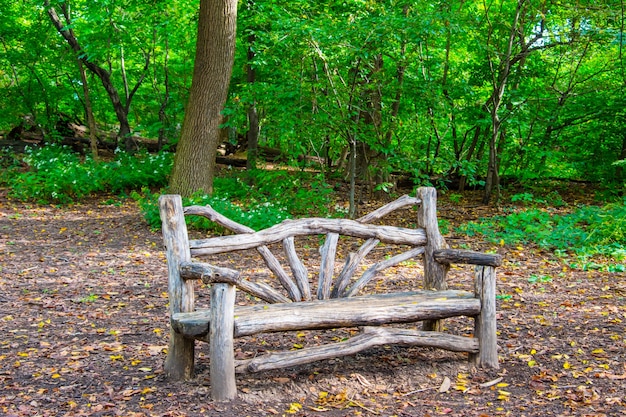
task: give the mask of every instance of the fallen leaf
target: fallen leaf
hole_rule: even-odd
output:
[[[446,377],[445,377],[441,385],[438,390],[438,392],[443,393],[448,392],[451,386],[451,382],[450,378]]]

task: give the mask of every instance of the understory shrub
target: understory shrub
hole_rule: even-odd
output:
[[[183,199],[183,205],[208,205],[230,219],[256,230],[260,230],[277,224],[288,218],[305,217],[310,215],[329,216],[342,214],[338,211],[333,211],[332,188],[324,182],[320,175],[305,172],[271,171],[256,170],[252,171],[232,171],[215,178],[213,195],[199,194]],[[158,202],[159,193],[152,193],[147,189],[143,189],[141,193],[134,192],[132,196],[137,200],[147,222],[153,230],[160,228],[161,222],[159,217]],[[208,230],[216,234],[223,234],[226,230],[207,219],[197,216],[187,216],[186,220],[190,228]]]
[[[162,187],[166,185],[173,159],[170,153],[149,154],[144,152],[131,155],[125,152],[117,152],[114,161],[95,161],[89,156],[83,157],[71,151],[68,147],[54,144],[39,148],[27,148],[21,161],[22,169],[12,169],[1,178],[2,182],[10,187],[10,197],[25,201],[32,201],[42,204],[54,203],[67,204],[100,192],[121,193],[146,187]]]
[[[534,208],[513,212],[509,214],[467,223],[458,227],[457,231],[469,236],[480,235],[493,242],[500,242],[510,245],[515,245],[533,243],[545,249],[553,250],[559,253],[571,253],[577,255],[580,259],[598,255],[610,257],[621,261],[626,258],[626,206],[623,202],[609,204],[602,207],[594,206],[584,206],[566,214],[557,214],[552,211]]]

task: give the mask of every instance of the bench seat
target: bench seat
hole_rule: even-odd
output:
[[[472,292],[447,289],[446,291],[420,291],[397,293],[368,295],[345,298],[289,303],[270,304],[247,306],[236,306],[234,317],[234,338],[265,332],[277,332],[293,330],[314,330],[345,327],[366,326],[400,323],[408,323],[426,320],[433,320],[459,316],[475,317],[481,310],[481,302]],[[193,312],[173,314],[172,325],[175,331],[185,336],[200,340],[208,341],[210,318],[210,309],[201,309]]]

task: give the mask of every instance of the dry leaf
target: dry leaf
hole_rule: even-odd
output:
[[[446,377],[445,377],[441,385],[438,390],[439,393],[443,393],[448,392],[451,386],[451,382],[450,378]]]

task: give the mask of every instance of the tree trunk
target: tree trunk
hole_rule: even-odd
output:
[[[499,113],[504,94],[511,71],[512,65],[517,62],[525,56],[522,52],[514,56],[513,50],[515,40],[520,29],[520,18],[526,8],[525,0],[518,0],[518,2],[510,31],[505,53],[496,68],[495,58],[490,56],[488,59],[491,70],[493,91],[485,106],[489,111],[491,117],[492,127],[489,143],[489,161],[484,194],[482,200],[483,204],[489,204],[493,191],[499,192],[499,159],[497,142],[500,135],[500,130],[502,123]],[[492,32],[490,32],[488,43],[491,43]]]
[[[258,151],[259,125],[258,115],[256,105],[256,100],[254,99],[249,105],[247,111],[248,124],[247,139],[247,170],[256,169],[257,165]],[[248,62],[246,66],[247,76],[247,82],[251,87],[256,81],[256,69],[251,65],[255,57],[253,46],[255,39],[255,35],[251,33],[248,37],[248,47],[247,56]]]
[[[626,133],[622,132],[622,146],[619,158],[620,162],[626,160]],[[626,182],[626,178],[624,175],[624,169],[623,165],[619,165],[616,167],[616,171],[615,173],[617,181],[624,182]]]
[[[84,101],[86,117],[88,122],[89,134],[90,145],[92,153],[93,159],[96,160],[98,159],[98,147],[96,133],[96,124],[89,94],[89,89],[86,74],[80,58],[77,61],[83,87]]]
[[[236,32],[237,0],[201,0],[199,18],[195,64],[189,100],[177,150],[170,184],[171,192],[187,196],[199,191],[212,194],[216,154],[220,138],[221,112],[226,100],[233,64]]]
[[[166,109],[169,103],[170,95],[169,68],[169,38],[166,30],[164,42],[165,42],[164,59],[163,69],[164,75],[164,95],[159,110],[158,114],[161,125],[158,134],[158,149],[161,150],[165,144],[169,142],[167,135],[169,128],[169,121],[166,113]]]
[[[466,161],[471,162],[476,146],[480,137],[481,128],[478,124],[474,128],[474,135],[471,143],[468,149],[466,157],[465,156]],[[465,187],[467,180],[467,175],[463,173],[460,177],[459,182],[458,191],[462,193],[465,189]],[[468,131],[466,134],[467,135]],[[460,157],[459,160],[460,162]]]

